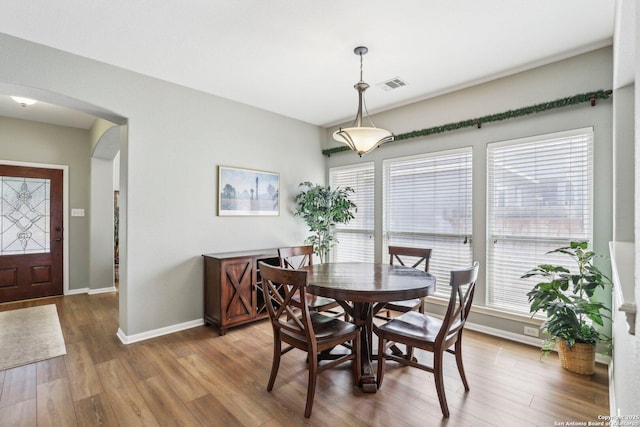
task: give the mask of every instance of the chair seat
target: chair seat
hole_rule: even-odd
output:
[[[348,336],[358,330],[358,327],[352,323],[346,322],[335,317],[327,316],[316,312],[310,313],[311,322],[315,335],[316,339],[319,343],[323,341],[323,339],[330,338],[334,340],[337,338]],[[290,338],[298,340],[297,336],[292,334],[284,328],[280,332]],[[288,323],[294,323],[294,320],[289,320]]]
[[[315,295],[307,294],[307,304],[311,311],[325,311],[330,309],[335,308],[340,306],[338,302],[333,299]],[[296,294],[292,299],[293,300],[299,303],[299,298]]]
[[[395,301],[386,303],[384,308],[387,310],[391,310],[395,311],[404,312],[410,311],[414,309],[420,305],[422,301],[422,299],[415,298],[417,299],[413,299],[401,301]]]
[[[442,320],[414,311],[409,311],[376,328],[376,332],[381,331],[385,334],[388,339],[394,341],[402,337],[404,342],[407,338],[424,342],[434,342],[442,324]]]

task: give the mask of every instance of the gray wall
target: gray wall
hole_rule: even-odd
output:
[[[118,152],[120,147],[120,131],[119,127],[110,122],[97,118],[90,129],[90,134],[92,151],[91,168],[91,206],[90,229],[91,240],[90,245],[91,258],[90,267],[90,293],[114,290],[114,175],[116,168],[115,162],[119,162]]]
[[[0,34],[0,56],[4,59],[0,71],[0,83],[35,88],[95,106],[126,120],[120,154],[120,179],[123,249],[121,253],[120,292],[120,330],[125,336],[130,337],[203,319],[203,264],[201,255],[205,253],[272,247],[303,242],[306,234],[304,223],[292,215],[294,197],[299,181],[324,181],[324,161],[320,151],[322,133],[317,127],[251,107],[130,72],[8,36]],[[217,215],[217,165],[237,166],[280,173],[281,213],[276,217],[221,217]],[[84,172],[87,189],[89,169]]]
[[[90,250],[91,257],[90,262],[90,293],[114,290],[114,226],[113,161],[92,157],[91,162],[91,180]]]
[[[597,106],[591,107],[589,103],[499,122],[484,124],[481,129],[472,128],[387,144],[360,158],[354,153],[349,152],[332,154],[327,161],[327,168],[369,161],[375,161],[376,183],[376,260],[382,260],[382,163],[384,159],[472,146],[473,150],[473,257],[481,263],[481,271],[474,303],[476,311],[470,320],[481,327],[502,331],[504,335],[529,341],[523,334],[523,325],[532,322],[527,316],[508,316],[480,308],[485,305],[486,241],[486,148],[488,143],[593,126],[595,143],[594,160],[594,247],[599,254],[607,254],[612,231],[612,100],[598,102]],[[533,105],[599,89],[610,89],[612,84],[612,48],[604,48],[598,50],[517,74],[396,109],[374,116],[375,124],[397,134]],[[325,147],[335,146],[329,129],[325,137]],[[627,197],[619,201],[631,206],[632,201]],[[601,297],[610,302],[610,289]],[[605,330],[610,331],[610,324]]]
[[[89,183],[90,165],[90,152],[89,131],[3,117],[0,117],[0,162],[4,160],[69,166],[69,208],[85,208],[85,217],[69,217],[69,224],[63,225],[70,230],[68,242],[69,250],[69,287],[71,291],[89,287],[89,223],[90,187]]]

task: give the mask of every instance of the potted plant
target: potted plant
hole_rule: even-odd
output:
[[[522,276],[522,278],[535,277],[542,277],[544,281],[537,283],[527,295],[532,315],[544,310],[547,318],[540,328],[551,337],[544,342],[542,349],[545,355],[557,344],[558,354],[563,368],[584,375],[592,375],[594,369],[596,345],[600,342],[610,341],[610,338],[599,331],[596,326],[603,326],[603,319],[608,317],[605,313],[611,311],[604,303],[596,299],[595,291],[611,284],[610,279],[601,272],[593,263],[596,254],[588,249],[587,241],[570,242],[570,246],[558,248],[547,253],[559,253],[569,255],[577,265],[577,270],[573,273],[563,266],[544,264],[539,265]]]
[[[337,243],[334,234],[334,228],[336,224],[345,224],[354,218],[354,214],[357,210],[356,205],[348,198],[354,191],[351,187],[339,188],[334,189],[309,182],[304,182],[298,185],[304,189],[294,198],[297,205],[294,215],[299,216],[305,220],[310,230],[313,234],[306,239],[305,243],[314,245],[314,252],[319,256],[321,264],[325,260],[331,247]]]

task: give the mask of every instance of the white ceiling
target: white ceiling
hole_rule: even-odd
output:
[[[63,126],[85,129],[89,129],[95,120],[94,116],[75,110],[52,104],[39,101],[38,103],[24,107],[17,103],[8,95],[4,95],[0,94],[0,116],[10,117],[20,119],[48,123]],[[15,89],[7,93],[15,94]]]
[[[357,94],[353,87],[359,78],[359,59],[353,52],[354,47],[365,44],[370,50],[364,57],[364,80],[372,86],[366,93],[367,108],[374,113],[612,44],[615,2],[611,0],[334,0],[190,0],[186,2],[163,0],[11,0],[4,1],[0,15],[0,32],[244,103],[320,126],[329,126],[353,119],[357,105]],[[380,90],[376,85],[395,76],[407,81],[407,86],[391,91]],[[0,115],[7,115],[8,103],[0,95]]]

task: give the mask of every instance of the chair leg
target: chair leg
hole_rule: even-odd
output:
[[[274,329],[274,346],[272,366],[271,372],[267,388],[268,392],[272,390],[279,368],[280,361],[281,355],[281,343],[279,333]]]
[[[317,373],[318,363],[318,358],[317,354],[313,354],[309,353],[309,363],[308,367],[309,371],[308,384],[306,404],[305,409],[304,415],[307,419],[310,417],[312,410],[315,393]]]
[[[414,348],[411,346],[407,345],[406,348],[406,352],[405,356],[407,360],[414,360]]]
[[[388,341],[381,336],[379,338],[378,354],[377,379],[377,388],[380,389],[382,384],[384,372],[385,362],[385,349]]]
[[[443,350],[439,349],[436,349],[433,354],[434,364],[434,371],[433,371],[435,382],[437,392],[442,412],[444,417],[449,417],[449,412],[445,392],[443,374]]]
[[[465,389],[467,392],[470,389],[467,381],[463,365],[462,354],[462,346],[461,342],[463,337],[459,336],[455,344],[455,356],[458,369],[461,378]]]

